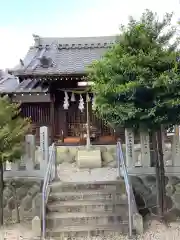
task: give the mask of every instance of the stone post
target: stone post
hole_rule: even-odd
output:
[[[172,145],[172,156],[171,165],[176,166],[180,166],[180,135],[179,126],[175,126],[175,132],[173,136]]]
[[[35,136],[31,134],[27,134],[29,135],[26,135],[25,140],[25,148],[26,152],[25,156],[22,157],[21,161],[21,165],[22,167],[24,162],[26,163],[26,168],[27,166],[28,170],[30,170],[34,169],[35,163],[35,152],[36,148],[35,143]],[[26,161],[24,161],[23,162],[24,158],[26,158]]]
[[[140,134],[141,151],[141,160],[138,166],[149,167],[150,167],[150,148],[149,133],[146,131],[141,131]]]
[[[40,237],[41,235],[41,221],[39,217],[37,216],[35,216],[32,220],[32,231],[34,236],[36,237]]]
[[[5,170],[8,171],[12,170],[11,162],[7,161],[6,160],[5,166]]]
[[[26,152],[28,159],[31,159],[34,164],[35,162],[35,152],[36,148],[35,143],[35,136],[31,134],[27,134],[25,139],[26,141]]]
[[[172,158],[172,150],[170,145],[172,145],[170,144],[166,144],[165,139],[166,139],[167,129],[166,131],[164,127],[162,127],[162,142],[163,154],[164,154],[163,158],[164,162],[164,166],[171,166],[173,165]],[[173,145],[173,142],[172,144]]]
[[[134,143],[134,133],[132,129],[125,129],[125,136],[126,152],[126,164],[127,168],[131,168],[135,167],[136,160],[135,158]]]
[[[48,127],[44,126],[42,127],[40,127],[40,148],[41,154],[42,164],[45,165],[48,163],[49,155],[49,142]]]

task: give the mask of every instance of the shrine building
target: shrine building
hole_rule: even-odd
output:
[[[9,70],[10,73],[19,79],[19,85],[11,91],[11,97],[14,102],[21,102],[21,113],[23,117],[31,117],[32,123],[32,133],[35,134],[38,142],[39,136],[39,127],[44,126],[49,126],[49,134],[51,141],[63,145],[68,144],[72,145],[76,144],[80,145],[86,143],[86,133],[87,113],[86,109],[88,105],[90,129],[90,135],[92,144],[114,144],[116,139],[114,130],[108,126],[100,119],[96,116],[92,109],[94,96],[91,92],[87,92],[87,87],[84,83],[86,80],[86,72],[87,66],[91,64],[94,60],[99,60],[103,55],[112,45],[115,41],[115,36],[97,37],[63,38],[49,38],[33,35],[34,39],[34,45],[30,47],[24,59],[20,61],[18,65],[13,69]]]

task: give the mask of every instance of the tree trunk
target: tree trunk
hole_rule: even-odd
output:
[[[157,205],[158,215],[161,219],[162,213],[162,201],[161,184],[160,171],[160,167],[158,155],[157,142],[156,134],[154,131],[152,134],[152,147],[154,152],[153,156],[155,159],[154,163],[155,162],[156,178],[157,194]]]
[[[162,141],[162,129],[159,129],[157,132],[157,140],[158,156],[160,169],[160,173],[161,189],[161,199],[162,203],[161,208],[162,215],[161,217],[163,221],[164,218],[165,208],[166,204],[166,200],[165,183],[165,177],[164,162]]]
[[[4,187],[3,174],[3,164],[0,160],[0,194],[1,192],[0,199],[0,226],[3,226],[3,206],[4,208],[3,203],[3,191]]]

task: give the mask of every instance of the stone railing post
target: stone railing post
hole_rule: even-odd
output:
[[[134,133],[133,129],[127,128],[129,129],[125,129],[125,137],[126,153],[126,164],[127,168],[131,168],[135,167],[136,161],[135,157],[134,144]]]

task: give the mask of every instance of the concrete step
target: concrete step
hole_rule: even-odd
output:
[[[58,239],[71,238],[75,239],[78,237],[87,237],[85,238],[92,236],[108,236],[109,234],[116,235],[123,234],[127,234],[128,232],[128,223],[126,222],[122,222],[117,224],[113,224],[97,225],[98,224],[91,225],[87,225],[87,224],[79,226],[63,226],[56,228],[50,229],[52,230],[47,230],[47,237],[51,237],[58,240]]]
[[[95,212],[121,212],[123,208],[126,208],[127,206],[127,201],[126,197],[123,201],[123,199],[120,201],[105,200],[101,201],[103,200],[96,201],[98,200],[90,201],[78,200],[72,201],[68,201],[48,203],[47,210],[48,208],[48,212],[59,212],[63,213],[68,212],[90,212],[88,213]]]
[[[85,182],[59,182],[61,181],[54,182],[50,185],[51,189],[51,192],[69,192],[75,191],[94,190],[98,190],[107,189],[111,191],[116,190],[120,190],[125,193],[125,186],[124,181],[123,179],[119,179],[115,181],[103,181]]]
[[[121,192],[115,191],[110,191],[107,189],[104,189],[100,190],[87,190],[76,192],[51,192],[49,196],[48,203],[50,203],[56,201],[63,201],[82,200],[93,200],[91,201],[98,200],[112,200],[121,202],[122,201],[127,200],[127,195]]]
[[[52,212],[54,213],[48,213],[46,217],[47,227],[48,229],[61,227],[64,226],[75,226],[79,225],[79,226],[87,224],[87,225],[91,225],[102,224],[100,225],[107,224],[119,224],[123,222],[123,221],[127,222],[128,220],[128,213],[127,209],[124,208],[120,213],[98,212],[96,213],[81,213],[77,212],[73,213],[58,213]]]

